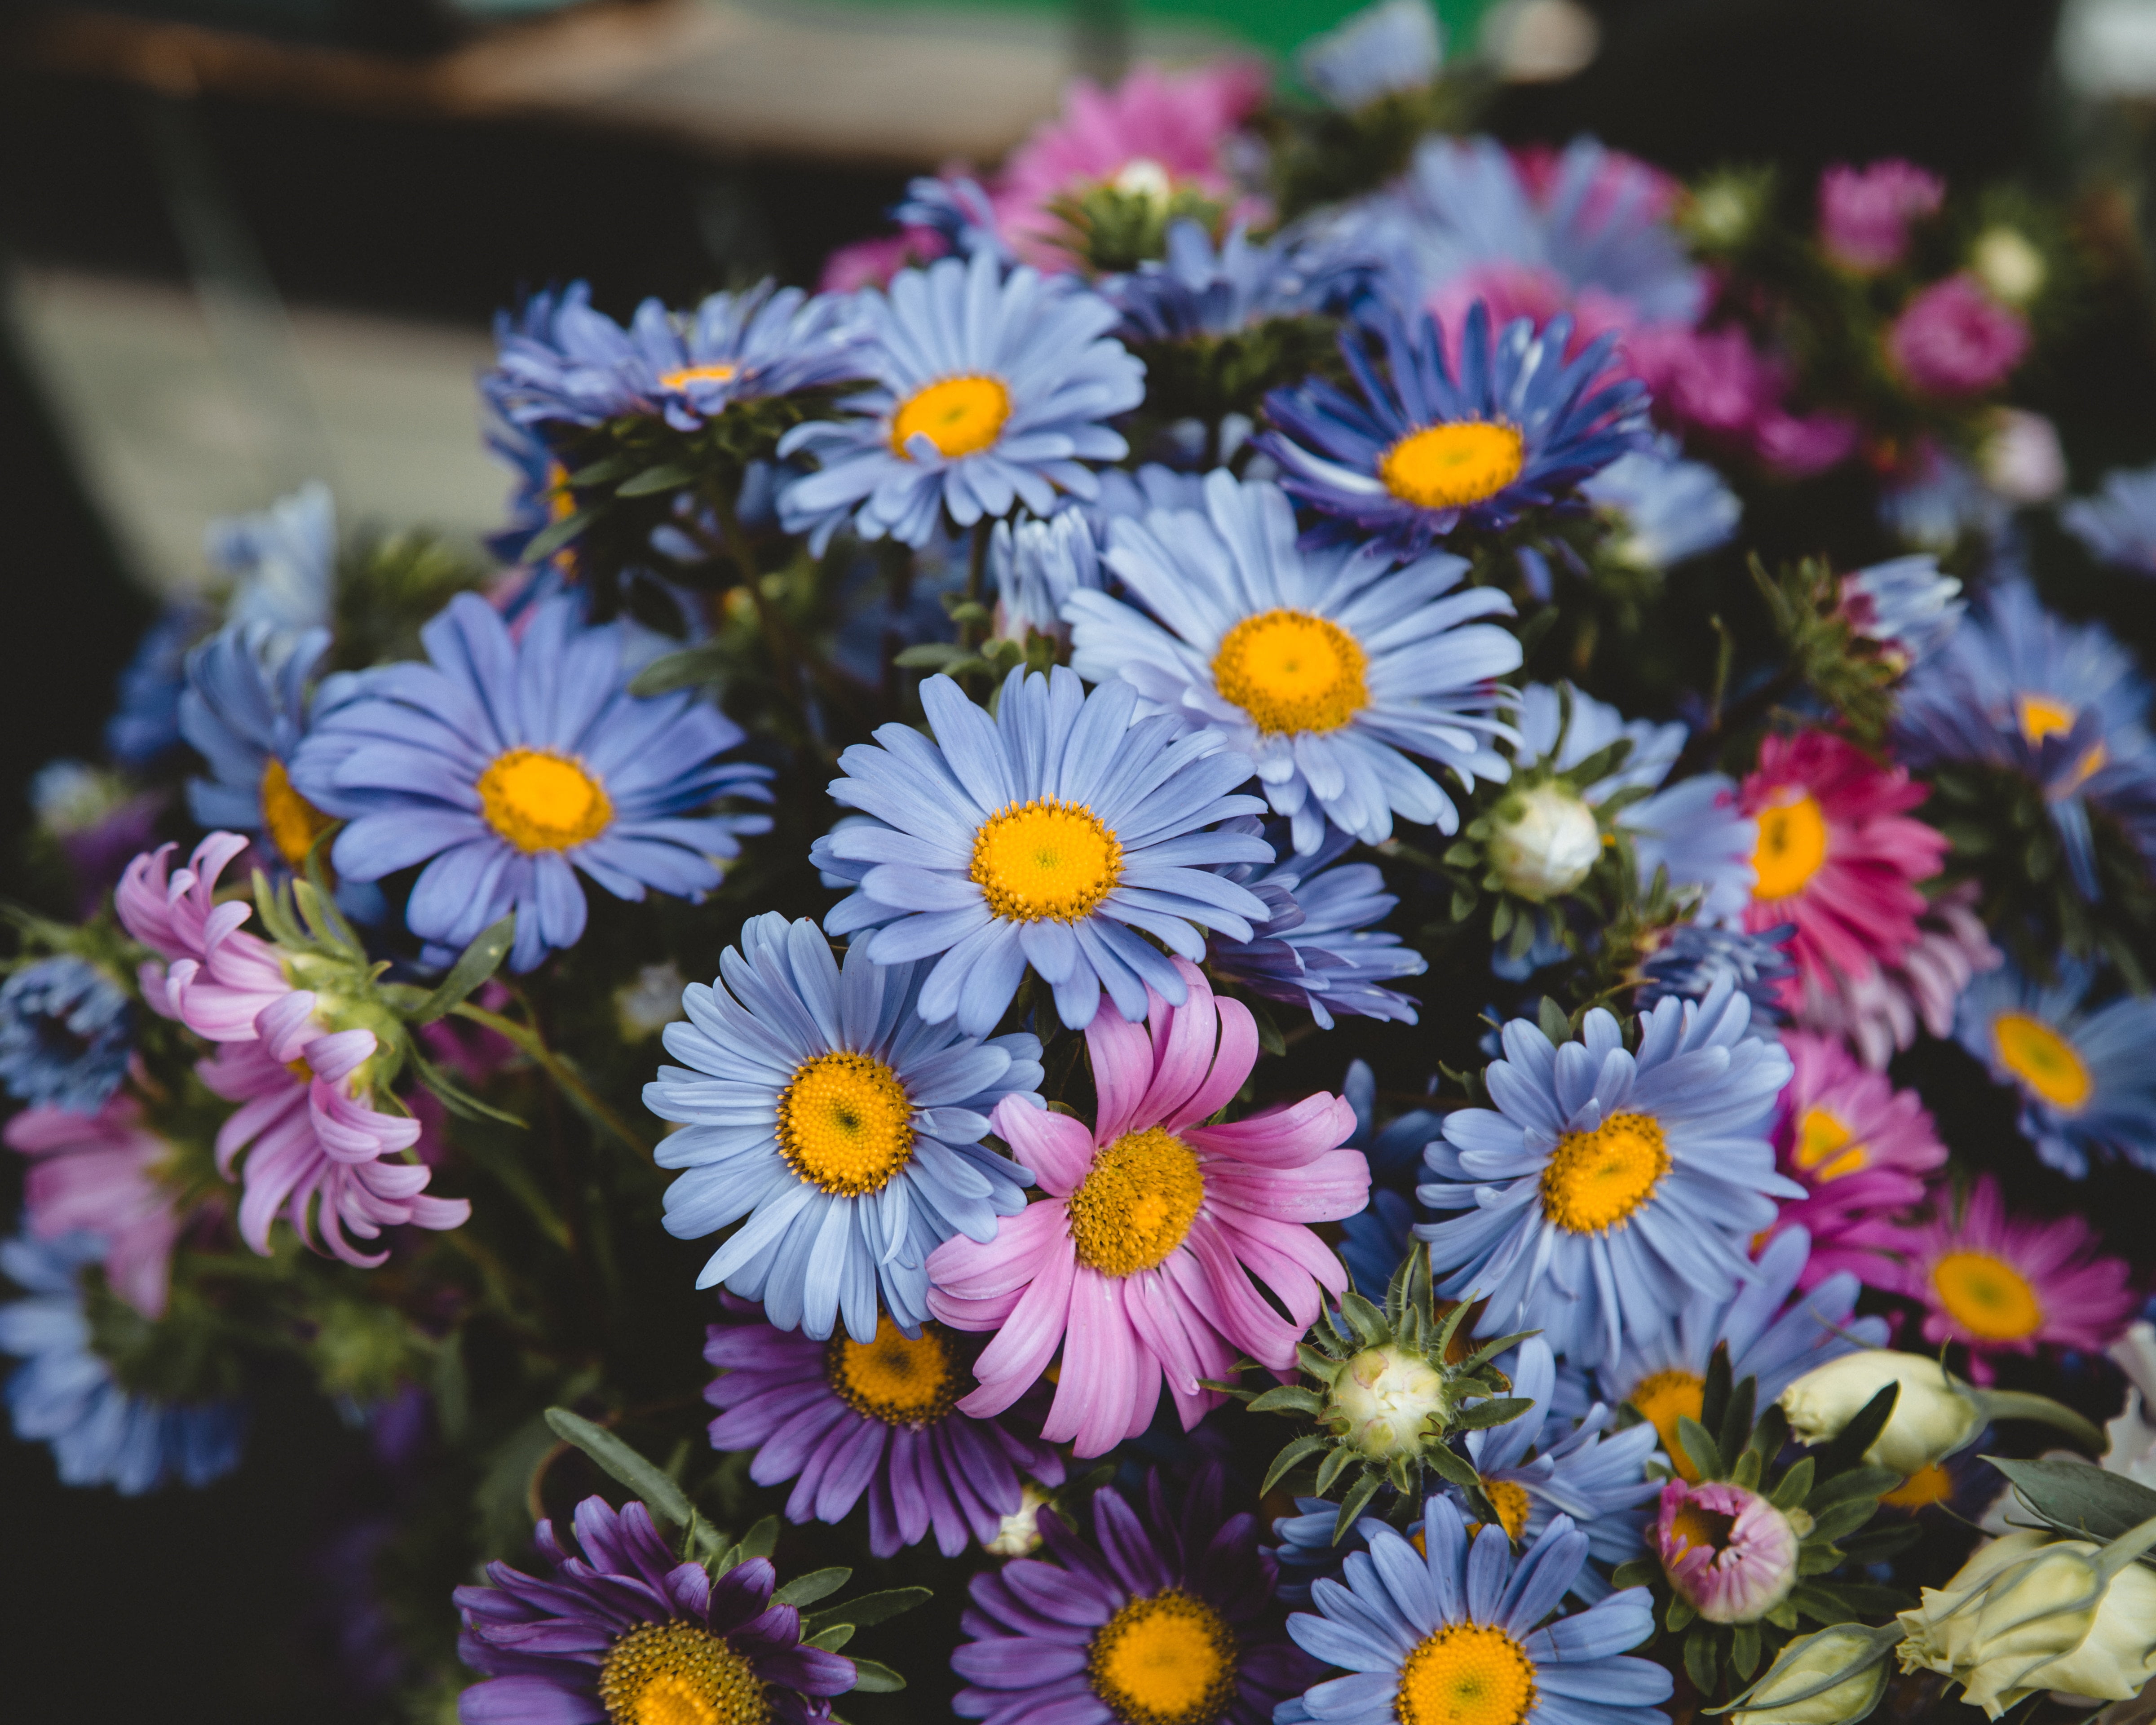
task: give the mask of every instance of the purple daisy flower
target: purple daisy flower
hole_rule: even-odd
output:
[[[710,1327],[705,1358],[726,1371],[705,1390],[706,1399],[723,1411],[709,1426],[714,1449],[757,1451],[750,1478],[765,1486],[798,1476],[785,1512],[794,1522],[841,1521],[867,1496],[871,1553],[886,1558],[933,1532],[943,1556],[957,1557],[971,1538],[987,1543],[1021,1507],[1023,1476],[1054,1487],[1065,1477],[1059,1447],[1021,1434],[1003,1418],[976,1419],[956,1410],[955,1402],[973,1384],[968,1345],[938,1323],[926,1323],[918,1338],[908,1338],[888,1314],[880,1314],[874,1341],[861,1344],[840,1330],[824,1343],[762,1321]]]
[[[1109,1486],[1091,1500],[1096,1550],[1050,1512],[1038,1519],[1050,1560],[1021,1558],[974,1577],[962,1627],[971,1640],[952,1654],[952,1667],[968,1684],[952,1702],[956,1714],[998,1725],[1114,1725],[1172,1719],[1182,1725],[1264,1725],[1276,1704],[1303,1691],[1320,1669],[1286,1640],[1276,1598],[1276,1564],[1258,1549],[1259,1522],[1251,1512],[1222,1517],[1222,1475],[1216,1466],[1197,1476],[1176,1514],[1158,1473],[1148,1476],[1142,1513]]]
[[[534,1538],[551,1572],[536,1577],[497,1561],[487,1566],[489,1585],[459,1587],[454,1596],[464,1620],[459,1656],[488,1677],[459,1697],[461,1725],[602,1725],[607,1721],[705,1720],[714,1725],[803,1725],[832,1717],[829,1697],[853,1688],[857,1673],[852,1660],[799,1643],[800,1616],[795,1606],[770,1604],[777,1574],[767,1558],[749,1558],[714,1579],[701,1563],[680,1561],[658,1534],[641,1502],[616,1511],[596,1495],[577,1507],[574,1541],[565,1549],[549,1521],[540,1522]]]

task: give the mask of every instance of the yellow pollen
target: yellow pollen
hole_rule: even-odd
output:
[[[880,1191],[908,1163],[913,1150],[912,1105],[907,1091],[887,1064],[870,1055],[835,1050],[814,1058],[799,1066],[778,1101],[776,1137],[783,1157],[797,1175],[829,1194],[859,1197]]]
[[[1270,734],[1332,731],[1347,723],[1370,702],[1366,682],[1367,655],[1352,635],[1330,620],[1292,609],[1275,609],[1242,619],[1225,634],[1211,665],[1216,687],[1222,697],[1243,709],[1262,732]]]
[[[1195,1153],[1182,1141],[1158,1127],[1124,1135],[1096,1152],[1086,1178],[1067,1202],[1070,1226],[1078,1260],[1106,1275],[1120,1278],[1158,1266],[1186,1237],[1204,1197],[1204,1178]]]
[[[1650,1374],[1635,1387],[1626,1399],[1657,1431],[1663,1451],[1679,1476],[1688,1482],[1697,1483],[1697,1470],[1678,1440],[1678,1422],[1681,1418],[1701,1419],[1703,1405],[1703,1379],[1679,1368]]]
[[[2024,693],[2016,697],[2015,703],[2020,729],[2025,741],[2033,747],[2041,743],[2046,737],[2070,732],[2079,718],[2076,706],[2041,695]]]
[[[687,367],[661,374],[659,382],[667,389],[680,391],[696,382],[722,383],[732,381],[738,373],[738,367],[732,363],[712,362]]]
[[[597,1689],[611,1725],[767,1725],[771,1712],[765,1689],[747,1658],[735,1651],[726,1640],[684,1620],[641,1624],[615,1641],[600,1666]]]
[[[1501,1629],[1486,1624],[1460,1623],[1446,1626],[1421,1641],[1404,1661],[1394,1711],[1400,1725],[1520,1725],[1537,1702],[1536,1669],[1520,1643]]]
[[[497,833],[525,852],[565,850],[583,844],[603,833],[613,820],[613,805],[601,782],[578,762],[549,751],[519,747],[497,757],[480,776],[477,786],[485,820]]]
[[[1799,1121],[1793,1154],[1796,1165],[1822,1184],[1863,1168],[1869,1159],[1866,1146],[1855,1141],[1848,1127],[1828,1110],[1816,1106],[1807,1110]]]
[[[1928,1464],[1894,1489],[1881,1496],[1882,1504],[1912,1511],[1949,1500],[1953,1490],[1953,1479],[1943,1465],[1936,1461]]]
[[[310,1087],[316,1076],[309,1063],[305,1058],[296,1058],[284,1063],[285,1069],[302,1087]]]
[[[1089,1651],[1086,1672],[1091,1687],[1122,1725],[1214,1725],[1235,1698],[1240,1652],[1234,1634],[1217,1610],[1183,1592],[1173,1589],[1127,1602],[1095,1635]]]
[[[1996,1057],[2022,1084],[2053,1106],[2066,1112],[2078,1111],[2088,1101],[2094,1086],[2088,1068],[2073,1045],[2048,1024],[2028,1014],[2006,1011],[1995,1016],[1992,1028]]]
[[[1798,792],[1777,805],[1761,811],[1753,863],[1758,878],[1755,893],[1759,899],[1779,899],[1799,892],[1825,862],[1828,852],[1828,828],[1816,800],[1807,793]]]
[[[259,793],[265,832],[290,867],[299,870],[320,835],[335,824],[335,819],[316,808],[292,786],[284,763],[274,755],[268,758],[260,782]]]
[[[983,822],[977,832],[970,872],[993,915],[1017,921],[1080,921],[1091,914],[1121,880],[1122,850],[1119,839],[1086,805],[1050,798],[1010,805]]]
[[[2016,1270],[1990,1253],[1966,1250],[1946,1254],[1933,1266],[1931,1276],[1940,1305],[1956,1322],[1975,1337],[1989,1341],[2015,1341],[2033,1334],[2041,1327],[2045,1317],[2030,1282]]]
[[[1482,1489],[1496,1513],[1497,1521],[1509,1539],[1517,1543],[1522,1540],[1531,1509],[1531,1500],[1525,1488],[1514,1481],[1494,1480],[1484,1476],[1481,1481]]]
[[[856,1412],[892,1425],[924,1426],[942,1420],[950,1411],[960,1387],[947,1332],[934,1323],[925,1324],[920,1338],[906,1338],[888,1313],[880,1314],[875,1340],[865,1344],[853,1341],[842,1327],[836,1330],[826,1350],[826,1377],[834,1391]]]
[[[547,465],[547,480],[545,490],[550,521],[561,521],[577,513],[578,506],[573,488],[570,484],[567,470],[559,462],[550,460]]]
[[[1523,441],[1520,431],[1507,424],[1471,421],[1435,424],[1409,434],[1394,444],[1379,460],[1378,476],[1391,494],[1419,507],[1436,510],[1463,507],[1491,497],[1517,479],[1523,466]]]
[[[940,454],[949,459],[978,452],[995,444],[1010,413],[1010,398],[1004,383],[993,377],[974,375],[945,378],[925,386],[900,405],[891,421],[891,439],[894,451],[911,459],[906,445],[916,434],[926,434]]]
[[[1671,1558],[1681,1558],[1686,1551],[1695,1545],[1716,1553],[1726,1548],[1733,1531],[1734,1516],[1706,1508],[1696,1502],[1688,1501],[1679,1506],[1671,1517],[1671,1532],[1676,1548]]]
[[[1661,1127],[1651,1115],[1628,1113],[1612,1116],[1594,1132],[1566,1133],[1542,1173],[1541,1189],[1543,1210],[1558,1226],[1574,1233],[1604,1232],[1622,1224],[1650,1197],[1671,1165]]]

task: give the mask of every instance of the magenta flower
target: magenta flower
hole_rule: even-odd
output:
[[[198,844],[186,867],[167,876],[172,843],[138,855],[127,865],[115,896],[115,909],[127,932],[168,962],[145,961],[139,975],[144,995],[152,1009],[213,1041],[244,1043],[256,1039],[255,1019],[260,1012],[293,991],[274,947],[242,928],[252,909],[242,901],[215,902],[217,883],[222,870],[249,845],[244,835],[215,831]]]
[[[141,1124],[141,1106],[134,1098],[121,1093],[91,1116],[46,1105],[17,1113],[0,1135],[9,1147],[33,1158],[25,1182],[26,1222],[30,1235],[46,1240],[82,1230],[105,1240],[105,1273],[113,1292],[148,1317],[157,1318],[165,1308],[172,1254],[182,1223],[168,1190],[155,1178],[155,1168],[172,1150],[165,1140]]]
[[[1833,261],[1854,273],[1871,275],[1897,265],[1907,254],[1911,223],[1937,213],[1944,198],[1943,181],[1898,157],[1876,162],[1860,170],[1841,164],[1826,169],[1820,180],[1818,196],[1821,244]]]
[[[1675,429],[1699,431],[1753,454],[1774,472],[1787,477],[1804,477],[1834,466],[1856,451],[1861,433],[1855,420],[1833,412],[1794,415],[1784,404],[1790,384],[1786,365],[1754,347],[1743,332],[1736,330],[1699,331],[1676,324],[1645,326],[1626,331],[1620,353],[1634,373],[1649,386],[1657,420]]]
[[[1943,1040],[1953,1034],[1957,1004],[1974,976],[1995,968],[2005,961],[1978,915],[1979,883],[1969,880],[1939,892],[1917,919],[1917,939],[1907,949],[1858,978],[1845,977],[1830,972],[1810,978],[1794,1015],[1799,1025],[1844,1042],[1866,1065],[1882,1071],[1896,1052],[1912,1045],[1919,1027]]]
[[[1887,355],[1894,368],[1916,391],[1936,396],[1964,396],[1988,389],[2005,381],[2026,355],[2031,341],[2026,321],[1989,296],[1974,276],[1964,272],[1936,283],[1910,299],[1886,336]]]
[[[1198,1380],[1221,1378],[1240,1352],[1276,1370],[1292,1365],[1296,1342],[1320,1312],[1320,1289],[1342,1291],[1345,1270],[1306,1224],[1344,1219],[1365,1207],[1370,1174],[1361,1151],[1341,1147],[1357,1128],[1352,1106],[1326,1092],[1235,1122],[1204,1124],[1239,1092],[1259,1053],[1255,1021],[1240,1002],[1216,999],[1200,971],[1178,958],[1188,998],[1177,1009],[1152,994],[1146,1025],[1102,1011],[1086,1031],[1099,1101],[1095,1126],[1009,1097],[995,1109],[994,1127],[1048,1196],[1003,1221],[988,1245],[956,1236],[928,1259],[930,1311],[954,1328],[997,1332],[974,1365],[981,1386],[957,1405],[978,1419],[1007,1409],[1041,1376],[1061,1343],[1062,1370],[1042,1435],[1092,1456],[1147,1429],[1164,1377],[1186,1430],[1220,1399]],[[1252,1275],[1270,1288],[1286,1317],[1257,1292]]]
[[[1732,1483],[1717,1481],[1693,1484],[1673,1478],[1663,1488],[1656,1530],[1657,1553],[1674,1590],[1710,1623],[1748,1623],[1758,1620],[1788,1597],[1796,1581],[1799,1538],[1787,1517],[1760,1494]]]

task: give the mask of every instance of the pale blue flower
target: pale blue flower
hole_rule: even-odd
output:
[[[1650,448],[1630,450],[1582,483],[1580,490],[1589,501],[1615,520],[1620,530],[1614,549],[1623,560],[1645,568],[1664,570],[1727,543],[1734,536],[1743,513],[1743,505],[1712,465],[1683,459],[1675,440],[1662,436]]]
[[[1385,95],[1416,90],[1435,81],[1442,64],[1444,32],[1429,0],[1379,0],[1325,33],[1304,43],[1296,52],[1296,68],[1307,85],[1336,109],[1352,111]]]
[[[2097,497],[2070,501],[2060,508],[2060,521],[2100,562],[2145,577],[2156,576],[2156,465],[2137,470],[2113,471],[2104,477]]]

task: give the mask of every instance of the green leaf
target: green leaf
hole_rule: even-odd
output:
[[[1430,1468],[1448,1481],[1466,1490],[1481,1491],[1480,1476],[1471,1464],[1445,1444],[1436,1444],[1424,1450],[1423,1460]]]
[[[897,1671],[880,1662],[856,1656],[854,1660],[856,1674],[855,1691],[869,1693],[896,1692],[906,1689],[906,1680]]]
[[[1383,1476],[1366,1471],[1344,1496],[1336,1518],[1332,1543],[1337,1544],[1361,1516],[1383,1483]]]
[[[1821,1476],[1830,1476],[1856,1466],[1885,1428],[1898,1398],[1899,1383],[1890,1383],[1883,1386],[1835,1438],[1815,1453]]]
[[[1484,1429],[1505,1424],[1522,1417],[1535,1405],[1532,1399],[1501,1397],[1479,1401],[1455,1414],[1452,1423],[1455,1429],[1465,1430]]]
[[[1316,1487],[1317,1496],[1327,1496],[1336,1480],[1357,1460],[1353,1451],[1342,1445],[1333,1449],[1321,1464],[1317,1471]]]
[[[1711,1432],[1718,1432],[1722,1426],[1731,1394],[1732,1382],[1727,1342],[1718,1342],[1712,1350],[1702,1387],[1702,1404],[1699,1423]]]
[[[2113,1474],[2086,1461],[2013,1460],[1987,1455],[1983,1458],[2002,1471],[2032,1512],[2056,1528],[2094,1540],[2111,1541],[2156,1515],[2156,1492],[2120,1474]]]
[[[1718,1661],[1716,1640],[1711,1633],[1702,1630],[1688,1635],[1685,1645],[1685,1661],[1687,1671],[1703,1695],[1713,1693],[1718,1681]]]
[[[522,1118],[498,1108],[469,1093],[414,1050],[412,1057],[414,1073],[449,1111],[463,1118],[491,1120],[521,1129],[528,1129],[528,1124]]]
[[[616,1435],[567,1409],[555,1406],[546,1410],[545,1420],[557,1437],[581,1450],[599,1467],[635,1492],[656,1517],[672,1526],[686,1529],[695,1513],[677,1482]]]
[[[1313,1391],[1299,1385],[1277,1386],[1252,1399],[1248,1404],[1250,1411],[1265,1413],[1299,1413],[1314,1415],[1322,1411],[1325,1404],[1324,1399]]]
[[[1806,1496],[1804,1507],[1816,1517],[1838,1504],[1854,1498],[1876,1498],[1900,1484],[1900,1476],[1889,1469],[1861,1466],[1819,1481]]]
[[[779,1533],[779,1522],[777,1515],[765,1517],[752,1526],[741,1542],[741,1548],[743,1558],[767,1558],[775,1548]]]
[[[837,1623],[846,1623],[860,1628],[878,1625],[928,1601],[932,1596],[932,1590],[925,1587],[908,1586],[866,1594],[818,1613],[805,1615],[802,1620],[804,1632],[814,1631]]]
[[[1460,1373],[1471,1373],[1512,1347],[1542,1332],[1538,1328],[1497,1337],[1483,1344],[1453,1369]]]
[[[1281,1479],[1314,1452],[1327,1446],[1329,1440],[1326,1434],[1312,1433],[1296,1438],[1283,1448],[1274,1459],[1262,1482],[1260,1495],[1269,1493]]]
[[[621,482],[616,488],[616,495],[621,497],[637,497],[680,488],[694,483],[696,476],[690,471],[672,465],[661,465],[649,468]]]
[[[1798,1461],[1787,1470],[1769,1496],[1769,1502],[1776,1507],[1785,1511],[1802,1504],[1812,1486],[1816,1467],[1811,1457],[1806,1456]]]
[[[1375,1347],[1388,1339],[1389,1332],[1382,1312],[1367,1298],[1351,1290],[1342,1295],[1340,1306],[1341,1314],[1364,1347]]]
[[[894,655],[893,663],[898,666],[909,669],[941,670],[973,656],[969,649],[952,643],[924,643],[902,649]]]
[[[1758,1668],[1761,1651],[1759,1630],[1756,1622],[1741,1622],[1732,1627],[1731,1663],[1738,1677],[1748,1681]]]
[[[1612,1576],[1613,1586],[1619,1589],[1649,1584],[1661,1574],[1660,1563],[1653,1558],[1641,1558],[1630,1560],[1617,1567]]]
[[[528,542],[520,557],[526,567],[539,565],[578,536],[597,520],[601,511],[589,507],[581,509],[542,530]]]
[[[721,669],[721,655],[709,645],[701,645],[661,655],[647,665],[631,680],[628,688],[633,696],[649,697],[716,680]]]
[[[851,1577],[852,1569],[841,1566],[833,1566],[807,1573],[776,1589],[771,1597],[772,1604],[802,1606],[824,1598],[842,1588]]]
[[[1867,1564],[1886,1559],[1921,1540],[1926,1530],[1919,1522],[1912,1519],[1884,1524],[1840,1542],[1843,1560],[1860,1564]]]
[[[413,1023],[424,1024],[436,1022],[490,978],[511,952],[515,938],[516,913],[513,910],[486,928],[465,947],[446,977],[413,1014]]]
[[[1864,1527],[1876,1512],[1876,1499],[1866,1497],[1847,1499],[1815,1515],[1813,1531],[1808,1538],[1831,1543]]]
[[[804,1637],[801,1644],[829,1652],[839,1652],[850,1641],[855,1632],[855,1627],[850,1624],[838,1624],[825,1629],[813,1636]]]
[[[1702,1425],[1687,1416],[1681,1416],[1678,1422],[1679,1441],[1702,1481],[1722,1478],[1724,1469],[1719,1448]]]

